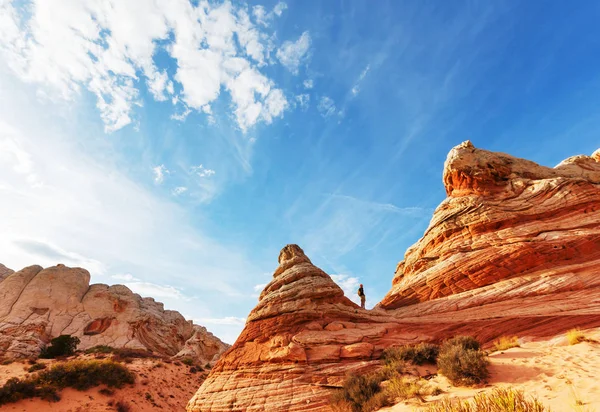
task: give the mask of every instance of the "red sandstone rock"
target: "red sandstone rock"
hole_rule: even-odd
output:
[[[376,309],[365,312],[348,300],[327,274],[312,265],[299,247],[290,244],[282,250],[274,278],[265,288],[255,309],[251,312],[244,330],[234,345],[219,361],[187,407],[187,411],[276,411],[329,410],[330,387],[339,386],[346,374],[374,370],[384,348],[405,343],[442,340],[459,334],[472,335],[485,344],[502,335],[518,335],[522,340],[554,336],[576,326],[587,328],[600,326],[600,218],[600,149],[591,156],[573,156],[552,169],[506,155],[476,149],[468,141],[451,150],[445,165],[444,180],[448,197],[437,209],[423,238],[406,252],[405,261],[398,263],[392,289]]]
[[[59,265],[45,269],[38,266],[32,266],[8,275],[0,283],[0,358],[12,358],[35,357],[49,340],[61,334],[67,334],[79,337],[81,341],[78,349],[85,349],[98,345],[147,349],[165,355],[194,358],[203,363],[213,361],[229,347],[202,327],[185,320],[178,312],[165,310],[162,304],[151,298],[142,298],[121,284],[111,286],[100,284],[89,285],[90,275],[86,270]]]
[[[392,289],[380,303],[380,308],[391,309],[478,289],[508,279],[518,282],[550,275],[554,284],[576,279],[578,284],[570,287],[588,289],[600,266],[600,164],[597,151],[593,156],[575,156],[564,161],[554,168],[543,167],[529,161],[474,148],[469,141],[452,149],[445,163],[443,180],[449,197],[438,207],[424,236],[406,252],[404,261],[398,265]],[[555,288],[537,288],[537,295],[552,292]],[[496,287],[496,291],[501,295],[506,290]]]

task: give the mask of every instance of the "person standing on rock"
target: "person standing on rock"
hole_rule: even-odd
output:
[[[360,284],[360,286],[358,290],[358,296],[360,297],[361,303],[361,308],[365,309],[365,305],[366,297],[364,293],[363,284]]]

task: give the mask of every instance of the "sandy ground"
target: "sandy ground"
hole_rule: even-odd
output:
[[[41,400],[37,398],[0,406],[0,411],[37,412],[49,411],[64,412],[80,412],[115,411],[117,401],[123,401],[130,405],[130,412],[145,411],[184,411],[187,403],[199,387],[206,376],[207,372],[191,373],[189,367],[182,364],[168,363],[160,359],[136,359],[131,363],[126,365],[136,374],[136,383],[119,389],[114,389],[114,394],[106,395],[99,392],[104,386],[90,389],[82,392],[68,388],[60,392],[61,400],[55,403]],[[10,377],[22,377],[27,375],[26,369],[31,366],[26,363],[15,363],[0,366],[0,385],[4,384]],[[53,363],[54,361],[39,360],[43,363]]]
[[[491,375],[487,385],[477,388],[454,388],[443,376],[437,376],[429,381],[444,391],[442,395],[426,398],[427,403],[446,397],[468,399],[480,392],[490,391],[497,387],[510,387],[522,390],[527,394],[534,396],[554,412],[578,411],[585,412],[600,412],[600,343],[585,342],[570,346],[564,336],[559,336],[549,341],[523,343],[517,348],[512,348],[502,352],[491,353],[489,357],[491,363],[490,368]],[[390,408],[380,410],[393,412],[421,410],[426,404],[416,402],[400,403]],[[600,342],[600,329],[585,331],[587,336]],[[435,372],[435,367],[430,367],[430,372]]]

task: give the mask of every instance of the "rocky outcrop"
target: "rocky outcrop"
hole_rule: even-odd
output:
[[[591,289],[600,287],[600,277],[596,276],[600,268],[600,163],[597,151],[593,156],[575,156],[564,161],[554,168],[543,167],[529,161],[502,154],[477,149],[468,141],[452,149],[445,163],[443,179],[448,197],[436,210],[430,224],[423,237],[406,252],[405,259],[398,265],[391,290],[380,304],[380,308],[391,309],[473,291],[461,297],[461,307],[468,301],[474,306],[494,299],[507,300],[507,295],[532,297],[567,291],[585,290],[587,294]],[[482,295],[478,300],[474,295]]]
[[[163,305],[151,298],[143,298],[122,285],[89,284],[90,276],[86,270],[59,265],[44,269],[39,266],[31,266],[7,276],[0,284],[0,358],[16,358],[35,357],[51,338],[64,334],[76,336],[81,340],[79,348],[84,349],[98,345],[146,349],[168,356],[192,356],[200,362],[211,362],[229,347],[202,327],[185,320],[178,312],[164,309]]]
[[[188,406],[188,411],[221,411],[242,410],[246,411],[285,410],[295,411],[327,409],[327,401],[331,386],[339,385],[346,373],[369,368],[378,356],[376,345],[363,341],[368,338],[375,340],[386,333],[384,318],[377,320],[345,297],[343,292],[328,275],[314,265],[297,245],[288,245],[280,252],[279,263],[272,280],[261,293],[258,305],[249,314],[245,328],[232,348],[223,355]]]
[[[424,236],[406,252],[405,259],[398,265],[391,290],[374,310],[364,311],[347,299],[329,276],[313,265],[297,245],[288,245],[281,251],[278,268],[249,316],[244,330],[232,348],[224,354],[188,405],[187,411],[278,411],[329,410],[328,397],[348,373],[372,370],[378,367],[382,351],[389,346],[418,341],[440,341],[454,335],[469,334],[486,344],[503,335],[516,335],[525,340],[554,336],[576,326],[584,328],[600,327],[600,208],[600,149],[593,156],[573,156],[552,169],[525,160],[477,149],[466,141],[451,151],[444,167],[444,182],[448,197],[437,209]]]
[[[14,271],[8,268],[2,264],[0,262],[0,282],[1,282],[7,277],[14,272]]]

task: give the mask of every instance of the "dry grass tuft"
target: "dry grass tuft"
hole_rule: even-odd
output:
[[[507,337],[509,336],[503,336],[493,342],[493,346],[492,351],[502,351],[515,347],[520,347],[519,343],[518,338],[517,336]]]
[[[591,339],[587,338],[585,334],[579,328],[575,328],[570,330],[569,330],[566,335],[568,341],[570,345],[574,345],[583,342],[588,341],[592,341]]]
[[[522,391],[515,390],[511,388],[497,388],[491,392],[478,394],[470,401],[454,401],[447,398],[428,407],[425,411],[428,412],[550,412],[547,408],[534,397],[526,397]]]

